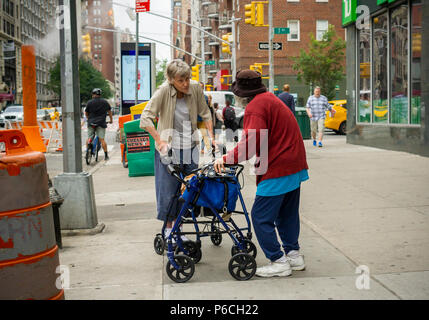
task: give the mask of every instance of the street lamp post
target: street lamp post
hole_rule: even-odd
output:
[[[138,74],[139,70],[138,69],[139,49],[139,14],[140,13],[136,12],[136,50],[135,54],[136,58],[135,67],[135,105],[139,104],[138,103]]]

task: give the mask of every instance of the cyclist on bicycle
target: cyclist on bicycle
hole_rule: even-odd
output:
[[[88,139],[86,144],[88,145],[93,138],[96,133],[100,141],[105,154],[105,160],[109,160],[107,145],[105,141],[105,131],[107,127],[106,118],[106,114],[108,114],[110,118],[110,124],[114,123],[113,122],[113,117],[110,105],[105,99],[101,98],[102,90],[98,88],[92,89],[92,97],[93,99],[88,102],[85,110],[85,114],[87,118],[88,122]]]

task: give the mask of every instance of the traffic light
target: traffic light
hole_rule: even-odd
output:
[[[250,69],[259,73],[262,75],[262,65],[256,64],[254,65],[250,65]]]
[[[222,42],[222,52],[226,53],[231,54],[231,49],[230,45],[225,43],[226,42]],[[230,42],[230,40],[231,34],[229,33],[227,34],[222,36],[222,40],[229,42]]]
[[[255,3],[253,2],[249,3],[251,4],[246,4],[245,7],[245,23],[255,25]]]
[[[91,52],[91,41],[90,34],[88,33],[82,36],[82,52],[83,52],[89,55]]]
[[[199,82],[199,69],[200,65],[196,64],[198,65],[193,66],[192,69],[192,80],[194,80],[198,82]]]
[[[256,21],[255,26],[269,26],[264,24],[264,3],[266,2],[257,2],[256,5]]]

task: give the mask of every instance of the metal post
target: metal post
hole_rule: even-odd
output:
[[[236,40],[236,24],[235,26],[236,21],[234,15],[235,14],[233,14],[231,22],[232,24],[232,54],[231,58],[232,74],[232,82],[236,81],[235,80],[236,74],[236,49],[237,45]]]
[[[76,1],[66,0],[60,0],[60,6],[62,5],[64,9],[64,24],[60,30],[61,70],[61,92],[63,112],[62,130],[63,132],[63,170],[67,173],[78,173],[82,172],[82,142],[81,137],[80,114],[81,111],[80,98],[78,59],[77,18]],[[91,88],[85,88],[87,91]]]
[[[268,10],[269,10],[268,14],[269,24],[268,31],[269,29],[269,91],[272,92],[274,91],[274,65],[273,44],[273,13],[272,0],[267,0],[269,1],[268,6]]]
[[[64,172],[54,178],[54,186],[58,193],[64,198],[64,202],[61,208],[61,229],[89,229],[98,228],[95,232],[101,231],[103,224],[98,225],[92,176],[86,172],[82,172],[82,148],[80,111],[80,97],[78,61],[79,49],[78,51],[77,11],[80,15],[80,2],[72,0],[60,0],[58,5],[62,8],[64,16],[64,24],[60,30],[61,83],[61,93],[63,112],[63,167]],[[82,88],[85,90],[91,90],[91,88]]]
[[[140,13],[136,12],[136,51],[135,56],[136,54],[135,73],[135,105],[139,104],[138,103],[138,73],[139,69],[138,69],[139,49],[139,14]]]
[[[201,32],[201,72],[202,78],[201,80],[204,84],[204,89],[205,91],[206,78],[205,61],[205,47],[204,34],[205,33]],[[200,21],[202,21],[201,19]]]

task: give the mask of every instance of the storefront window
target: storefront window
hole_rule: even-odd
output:
[[[408,5],[401,5],[391,11],[391,41],[390,45],[391,49],[391,98],[390,119],[390,123],[408,123]]]
[[[421,112],[420,105],[421,95],[421,50],[422,28],[422,0],[412,0],[411,21],[411,30],[412,34],[411,53],[411,101],[410,120],[411,124],[420,124],[421,119],[420,118]]]
[[[370,52],[370,44],[371,46],[370,37],[370,31],[369,26],[366,28],[364,28],[359,31],[359,66],[360,70],[359,77],[359,85],[358,122],[371,122],[371,86],[370,82],[371,76],[371,68],[370,63],[371,59]]]
[[[387,122],[388,108],[388,84],[387,59],[388,55],[387,46],[387,35],[388,15],[386,13],[373,18],[373,118],[374,122],[383,123]]]

